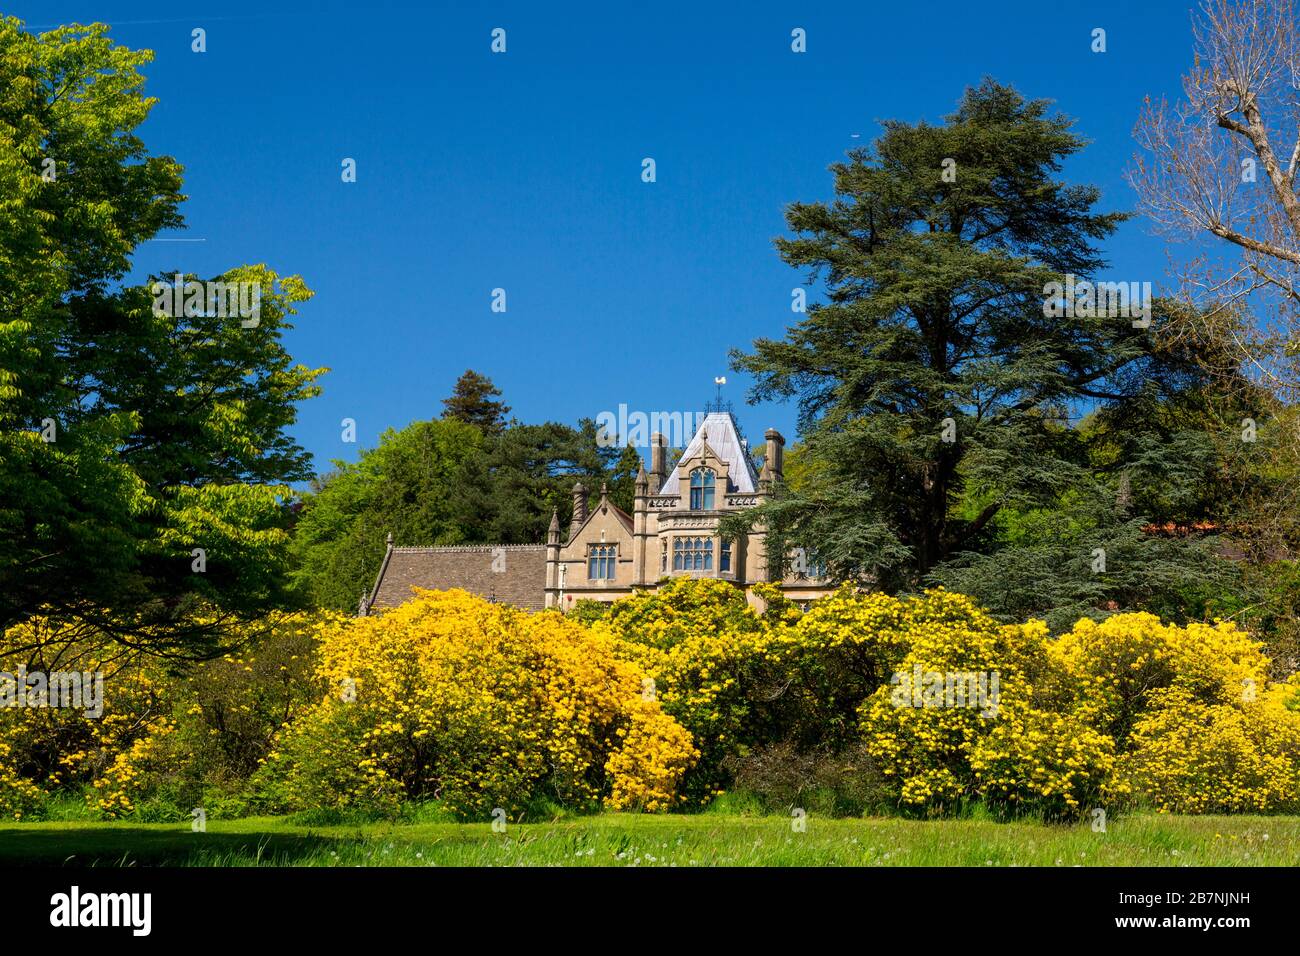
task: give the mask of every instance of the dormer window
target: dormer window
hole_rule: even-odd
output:
[[[703,468],[697,468],[690,473],[690,510],[713,510],[715,498],[715,475],[713,471]]]
[[[595,545],[590,548],[588,562],[589,580],[611,580],[615,579],[616,553],[616,545]]]

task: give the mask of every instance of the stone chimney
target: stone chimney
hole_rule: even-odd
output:
[[[780,481],[783,477],[783,449],[785,441],[780,432],[775,429],[769,429],[765,432],[766,448],[765,460],[761,476],[762,481]]]
[[[655,432],[651,438],[651,467],[649,475],[649,494],[657,494],[667,477],[666,461],[667,457],[667,445],[665,435]]]
[[[580,480],[573,486],[573,507],[572,518],[569,533],[569,539],[572,540],[587,519],[587,490]]]

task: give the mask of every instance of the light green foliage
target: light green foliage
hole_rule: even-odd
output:
[[[304,499],[293,542],[294,585],[300,600],[340,611],[354,611],[361,593],[372,587],[383,555],[385,536],[391,532],[397,545],[530,544],[543,542],[554,508],[566,526],[572,509],[572,485],[581,478],[593,498],[608,479],[616,504],[631,492],[630,458],[598,443],[595,423],[584,419],[577,428],[553,422],[530,424],[500,421],[506,407],[489,396],[500,394],[487,378],[468,371],[457,383],[444,417],[385,432],[376,448],[364,451],[356,464],[335,461],[335,471],[322,477]]]
[[[302,280],[259,265],[233,268],[217,279],[262,284],[260,322],[244,328],[238,318],[156,314],[150,289],[120,287],[135,247],[162,229],[180,227],[181,168],[172,158],[151,156],[135,132],[155,102],[144,96],[142,71],[152,54],[113,45],[104,26],[70,27],[35,36],[9,18],[0,22],[0,365],[0,627],[36,613],[93,620],[102,630],[155,646],[202,654],[218,639],[215,619],[248,620],[274,605],[282,583],[287,540],[286,484],[310,476],[310,459],[287,434],[298,402],[315,394],[317,371],[293,363],[281,341],[296,306],[311,295]],[[205,569],[194,570],[195,549],[202,549]]]
[[[301,597],[317,605],[342,611],[354,611],[361,591],[372,587],[384,550],[385,535],[391,532],[398,543],[430,546],[462,544],[475,532],[469,495],[478,476],[485,439],[477,428],[451,417],[384,432],[377,447],[364,452],[357,463],[336,462],[336,471],[326,477],[306,499],[291,543],[295,560],[293,582]]]

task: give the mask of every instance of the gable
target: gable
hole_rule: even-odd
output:
[[[598,506],[590,513],[586,521],[563,545],[561,553],[564,561],[585,560],[587,545],[601,543],[618,543],[630,548],[634,535],[634,525],[631,517],[610,502],[605,508]]]
[[[567,543],[571,544],[585,537],[589,540],[594,540],[587,533],[589,528],[594,528],[598,531],[602,526],[614,529],[621,527],[630,536],[634,531],[634,522],[631,516],[608,500],[603,494],[601,499],[589,512],[587,518],[579,528],[570,534]]]

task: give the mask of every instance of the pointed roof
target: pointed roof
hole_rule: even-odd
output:
[[[588,524],[596,520],[597,516],[606,509],[613,514],[618,522],[622,524],[629,533],[635,533],[634,518],[608,499],[607,490],[603,487],[601,500],[597,506],[591,509],[582,522],[572,527],[566,543],[572,543],[576,540]]]
[[[592,518],[596,512],[608,508],[625,527],[629,531],[634,531],[634,522],[632,517],[608,499],[608,487],[606,482],[602,482],[601,499],[597,507],[593,511]]]
[[[732,415],[727,412],[710,412],[705,418],[679,461],[684,462],[696,456],[707,447],[715,456],[727,463],[729,475],[728,491],[738,493],[753,493],[757,490],[758,477],[741,441],[738,429]],[[675,494],[680,492],[678,471],[675,467],[660,489],[659,494]]]

